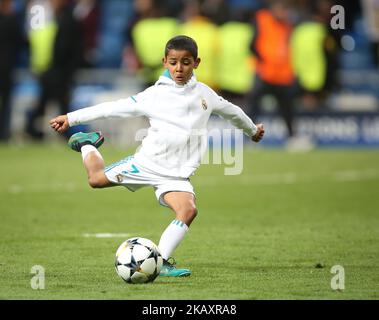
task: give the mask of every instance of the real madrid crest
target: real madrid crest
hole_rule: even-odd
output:
[[[202,108],[205,110],[207,110],[207,104],[205,99],[202,99]]]

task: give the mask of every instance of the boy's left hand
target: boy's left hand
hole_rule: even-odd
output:
[[[254,142],[258,142],[263,138],[265,131],[263,125],[264,124],[257,124],[257,131],[255,135],[251,137]]]

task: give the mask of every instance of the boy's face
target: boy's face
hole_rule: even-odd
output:
[[[178,50],[170,49],[166,57],[163,58],[163,62],[164,66],[168,69],[171,77],[175,82],[175,83],[179,85],[183,85],[187,83],[191,78],[193,73],[193,69],[197,68],[201,60],[198,58],[195,60],[193,56],[191,55],[189,51],[185,50]]]

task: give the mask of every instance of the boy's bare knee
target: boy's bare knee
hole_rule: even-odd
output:
[[[91,175],[93,176],[89,176],[88,181],[89,185],[93,188],[102,188],[106,187],[109,183],[102,175]]]
[[[188,227],[198,214],[198,211],[196,207],[194,195],[186,192],[169,192],[164,195],[164,200],[175,213],[177,219],[184,222]]]
[[[196,207],[192,207],[194,208],[189,209],[189,216],[192,217],[193,220],[197,215],[198,213],[198,211]]]
[[[182,221],[184,222],[189,226],[195,218],[197,216],[198,212],[197,208],[193,206],[190,206],[183,208],[177,212],[177,218]]]
[[[89,178],[88,181],[88,182],[90,186],[90,187],[95,188],[101,188],[101,185],[98,180]]]

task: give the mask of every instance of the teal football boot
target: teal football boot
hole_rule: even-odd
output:
[[[70,148],[78,152],[82,151],[81,150],[81,147],[85,145],[92,145],[97,148],[98,148],[102,145],[104,141],[104,137],[100,131],[96,132],[92,132],[88,133],[80,132],[73,134],[70,138],[67,144],[71,147]]]
[[[159,276],[170,277],[186,277],[191,275],[191,271],[187,269],[179,269],[175,267],[176,263],[174,259],[173,258],[169,258],[172,259],[172,262],[168,262],[170,261],[164,259],[163,262],[162,268],[160,272]]]

